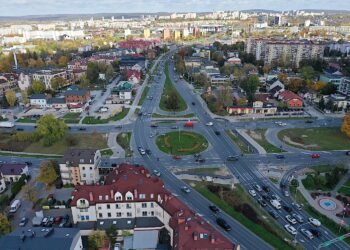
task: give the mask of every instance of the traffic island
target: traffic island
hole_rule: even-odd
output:
[[[161,135],[156,138],[156,143],[159,149],[164,152],[168,154],[175,155],[189,155],[199,153],[207,149],[209,144],[205,137],[199,134],[193,132],[183,131],[178,131],[176,132],[171,132]]]

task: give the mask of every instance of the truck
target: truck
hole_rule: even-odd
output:
[[[281,205],[279,201],[273,199],[271,200],[270,201],[271,205],[275,208],[277,209],[281,209]]]
[[[0,123],[0,128],[13,128],[15,126],[13,122],[5,121],[1,122]]]
[[[10,211],[8,212],[13,213],[15,213],[21,205],[21,201],[17,199],[18,200],[14,200],[11,205],[10,207]]]
[[[35,227],[41,226],[42,224],[43,219],[44,217],[43,212],[41,209],[40,211],[36,211],[35,214],[35,215],[32,220],[32,225]]]

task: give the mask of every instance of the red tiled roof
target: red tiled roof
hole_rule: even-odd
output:
[[[287,101],[293,99],[298,99],[302,101],[302,98],[293,92],[288,90],[287,90],[283,91],[283,92],[279,94],[279,96],[282,100]]]
[[[158,177],[151,177],[148,170],[142,166],[138,167],[126,164],[121,164],[105,178],[105,185],[99,186],[76,186],[75,190],[72,194],[73,198],[72,202],[72,206],[76,206],[77,200],[83,198],[87,199],[90,204],[115,202],[113,197],[116,192],[120,192],[124,196],[128,191],[134,194],[134,198],[133,202],[156,201],[171,217],[168,225],[174,230],[173,249],[179,250],[196,249],[214,249],[224,249],[222,250],[234,249],[234,245],[217,231],[208,223],[202,218],[196,214],[191,210],[181,201],[164,188],[164,184]],[[147,199],[139,199],[139,193],[145,194]],[[154,194],[153,199],[149,194]]]
[[[141,79],[141,72],[137,70],[131,69],[130,68],[127,72],[127,77],[128,79],[133,76],[137,78],[137,79]]]

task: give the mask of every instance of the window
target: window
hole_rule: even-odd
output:
[[[83,205],[87,204],[86,203],[86,201],[84,200],[80,200],[80,204]]]
[[[85,220],[85,216],[81,216],[81,220],[84,221]]]
[[[110,219],[111,216],[111,213],[107,213],[107,215]]]
[[[116,215],[117,217],[121,217],[122,215],[122,213],[121,212],[117,212]]]
[[[131,204],[127,203],[129,204],[126,204],[127,209],[131,209]]]
[[[85,170],[85,167],[82,167],[82,170]]]
[[[98,206],[98,210],[101,210],[102,209],[101,206]]]
[[[154,207],[154,203],[152,201],[150,204],[151,209],[152,208]]]
[[[116,196],[116,198],[114,198],[118,201],[121,201],[122,199],[122,197],[120,196]]]
[[[116,209],[120,209],[121,208],[120,204],[117,204],[115,205]]]
[[[151,216],[154,216],[154,211],[151,211]]]
[[[89,220],[89,215],[86,215],[85,218],[87,220]]]
[[[145,211],[143,211],[142,214],[142,216],[147,216],[147,212]]]
[[[132,200],[132,197],[131,196],[127,196],[127,200]]]
[[[154,194],[152,192],[150,195],[151,200],[152,199],[154,198]]]
[[[99,212],[99,218],[102,218],[103,217],[101,212],[100,214]]]
[[[83,174],[84,179],[86,176],[86,174]]]
[[[139,199],[145,199],[146,197],[146,195],[144,194],[140,194],[139,197]]]
[[[107,204],[107,209],[110,209],[110,204]]]
[[[147,208],[147,203],[142,203],[142,208]]]
[[[90,167],[90,170],[92,170],[92,167]]]
[[[88,209],[80,209],[80,212],[88,212]]]
[[[105,200],[109,200],[109,196],[107,194],[105,197]]]
[[[102,200],[102,195],[99,195],[99,200]]]
[[[132,217],[132,213],[131,212],[127,212],[127,217]]]

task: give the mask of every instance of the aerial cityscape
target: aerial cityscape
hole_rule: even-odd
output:
[[[2,11],[0,18],[0,250],[216,250],[323,249],[350,250],[350,6],[348,1],[256,0],[181,0],[177,1],[163,0],[99,0],[13,0],[7,2],[0,0]]]

